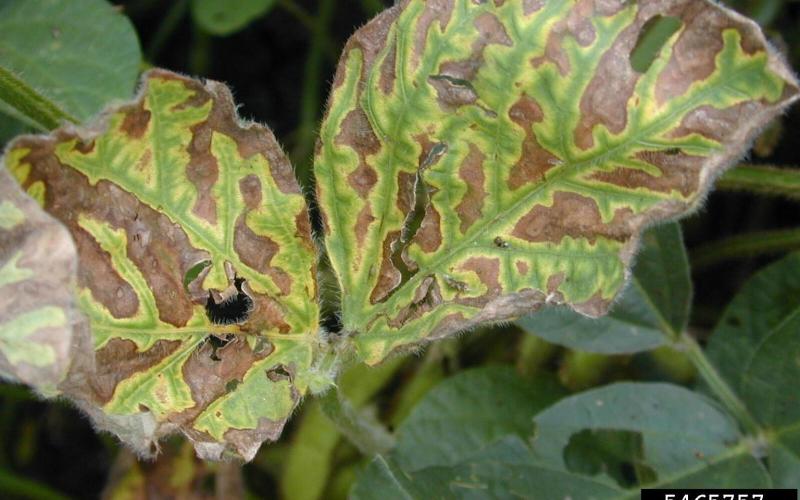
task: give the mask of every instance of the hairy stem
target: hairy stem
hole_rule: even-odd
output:
[[[378,422],[358,412],[348,400],[344,399],[337,388],[329,391],[321,400],[321,405],[324,413],[334,424],[342,435],[344,436],[366,456],[372,456],[386,453],[393,448],[395,441],[393,436]]]
[[[800,249],[800,229],[764,231],[735,236],[706,244],[691,252],[691,260],[693,269],[700,269],[712,266],[728,260],[763,255],[783,253]]]
[[[697,342],[691,335],[684,333],[681,338],[681,346],[701,377],[712,393],[736,419],[745,432],[753,436],[758,436],[762,434],[762,430],[754,418],[749,412],[746,407],[708,359],[702,349]]]
[[[47,98],[28,85],[4,67],[0,65],[0,100],[7,104],[42,130],[50,130],[56,128],[64,121],[78,122],[77,120]]]
[[[759,194],[781,196],[800,201],[800,169],[760,165],[749,165],[745,164],[737,167],[725,173],[717,183],[718,189],[733,191],[747,191]]]

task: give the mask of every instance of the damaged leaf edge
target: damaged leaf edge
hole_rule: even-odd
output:
[[[5,166],[7,155],[25,140],[55,140],[62,134],[73,135],[80,140],[89,142],[108,132],[114,115],[141,104],[146,97],[149,80],[160,75],[196,81],[213,97],[231,108],[233,124],[244,131],[256,128],[266,129],[277,143],[281,155],[285,155],[283,147],[267,125],[241,117],[231,89],[223,82],[205,78],[198,78],[163,68],[152,68],[140,74],[134,95],[129,99],[119,99],[112,101],[93,117],[80,124],[63,121],[58,128],[42,133],[30,133],[17,136],[6,144],[0,154],[0,168],[5,171],[13,188],[43,216],[53,223],[69,242],[75,257],[71,268],[72,307],[67,319],[73,327],[73,337],[66,367],[58,384],[32,387],[44,398],[58,397],[88,416],[97,432],[108,432],[132,449],[140,458],[151,459],[160,453],[159,441],[178,432],[194,443],[198,456],[211,460],[227,460],[236,459],[250,461],[263,443],[259,443],[241,457],[226,443],[196,442],[180,429],[180,425],[168,421],[160,422],[148,411],[133,415],[108,414],[92,400],[91,392],[85,389],[95,369],[95,353],[89,319],[78,307],[79,290],[77,283],[79,258],[75,241],[67,226],[42,208],[41,204],[21,187]],[[297,332],[307,338],[311,350],[312,362],[308,376],[312,381],[307,391],[314,394],[331,388],[341,366],[339,359],[331,360],[331,346],[322,327],[318,325],[317,332]],[[312,230],[309,236],[314,252],[314,261],[317,267],[313,277],[318,280],[320,271],[319,262],[323,256],[321,246]],[[286,156],[287,163],[291,166],[293,178],[300,190],[308,217],[308,197],[299,180],[294,166]],[[305,398],[301,393],[290,413],[283,420],[282,428]],[[320,303],[320,287],[315,285],[315,302]],[[328,363],[324,370],[319,369],[323,359]],[[202,271],[188,286],[204,276]],[[142,434],[134,434],[129,429],[137,429]],[[315,334],[319,336],[315,342],[311,337]]]

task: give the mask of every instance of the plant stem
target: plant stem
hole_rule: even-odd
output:
[[[695,367],[698,373],[710,390],[721,402],[728,411],[734,416],[745,431],[752,436],[759,436],[763,431],[742,402],[708,359],[696,340],[689,333],[684,333],[681,338],[680,345]]]
[[[691,252],[692,268],[696,270],[714,265],[727,260],[762,255],[783,253],[800,249],[800,229],[764,231],[740,235],[709,243],[702,246]]]
[[[331,389],[321,400],[321,406],[324,413],[334,424],[342,435],[358,448],[361,453],[369,457],[380,454],[385,454],[394,447],[394,437],[376,420],[368,418],[356,411],[350,402],[343,398],[337,389]]]
[[[781,196],[800,201],[800,169],[792,168],[781,168],[773,166],[757,165],[751,165],[743,164],[725,173],[717,183],[719,189],[734,191],[748,191],[760,194],[776,196]]]
[[[187,11],[189,4],[189,0],[178,0],[173,3],[154,35],[147,50],[147,59],[151,62],[155,62],[165,43],[172,35]]]
[[[58,127],[64,121],[78,122],[77,120],[47,98],[29,86],[4,67],[0,65],[0,100],[6,103],[23,116],[30,120],[34,124],[43,130],[50,130]]]
[[[193,26],[193,40],[191,49],[189,55],[188,67],[190,72],[194,75],[207,75],[211,65],[211,37],[196,26]]]

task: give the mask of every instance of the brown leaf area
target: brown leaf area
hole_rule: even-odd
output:
[[[198,263],[212,258],[208,251],[194,246],[182,226],[167,215],[111,182],[104,180],[94,183],[85,175],[60,163],[55,152],[57,145],[76,140],[76,149],[89,152],[94,150],[96,131],[66,127],[47,137],[27,137],[15,142],[14,147],[31,150],[23,161],[33,166],[22,186],[26,188],[40,181],[46,186],[45,209],[65,225],[76,241],[80,258],[78,277],[80,287],[90,289],[93,296],[118,319],[134,316],[140,306],[134,291],[113,266],[110,256],[80,224],[79,217],[88,215],[128,234],[126,255],[142,273],[155,296],[160,320],[180,328],[190,320],[195,305],[204,305],[208,298],[207,291],[193,296],[186,293],[183,280],[188,270]],[[207,119],[193,127],[191,143],[186,147],[191,159],[185,166],[185,175],[198,195],[191,213],[211,224],[218,223],[218,207],[212,191],[220,176],[218,162],[211,152],[211,138],[214,133],[222,133],[234,140],[243,159],[262,154],[269,161],[272,175],[282,192],[298,194],[299,189],[291,167],[273,135],[267,128],[254,124],[243,125],[237,117],[231,94],[225,86],[212,82],[206,84],[162,70],[149,72],[148,78],[178,81],[195,93],[182,107],[212,105]],[[234,223],[234,228],[220,228],[219,231],[234,230],[234,247],[243,263],[273,279],[282,293],[286,294],[293,278],[270,264],[278,246],[267,237],[256,235],[244,222],[246,211]],[[258,309],[252,314],[259,319],[259,327],[271,326],[283,331],[288,329],[281,307],[272,296],[255,295],[254,299]],[[125,115],[122,131],[133,137],[140,137],[150,120],[150,112],[143,109],[141,99],[114,111]],[[261,202],[261,187],[258,179],[253,176],[242,179],[238,187],[248,211]],[[298,235],[311,248],[310,226],[306,217],[301,217]]]
[[[20,266],[35,267],[37,279],[11,286],[0,302],[0,312],[26,313],[26,303],[40,307],[51,303],[69,310],[70,320],[82,326],[86,341],[79,342],[51,326],[35,334],[58,349],[58,363],[46,368],[61,374],[59,389],[92,417],[94,424],[117,435],[143,457],[156,455],[160,438],[179,432],[189,438],[202,457],[217,460],[232,453],[251,460],[263,441],[278,439],[291,410],[306,390],[293,384],[300,366],[292,366],[293,379],[276,382],[260,371],[261,390],[280,403],[280,418],[254,418],[254,423],[233,426],[220,409],[217,420],[208,419],[210,405],[236,397],[236,388],[277,350],[270,338],[312,335],[315,324],[300,331],[289,324],[309,320],[316,307],[296,303],[315,299],[313,243],[306,209],[287,210],[284,222],[269,218],[274,204],[302,198],[293,170],[269,128],[239,120],[229,88],[216,82],[201,82],[160,69],[145,74],[137,100],[111,109],[89,126],[65,126],[46,136],[22,136],[10,145],[13,178],[4,170],[0,202],[23,200],[29,220],[7,233],[0,230],[0,265],[23,250]],[[207,286],[211,265],[186,284],[187,273],[202,262],[214,262],[228,288]],[[0,370],[17,373],[20,380],[37,386],[39,377],[25,363],[9,367],[0,350]],[[168,147],[160,149],[154,137],[157,118],[172,120]],[[240,408],[257,416],[270,411],[262,400],[246,395]],[[82,305],[94,331],[94,348],[82,315],[74,311],[75,293],[82,293]],[[39,187],[45,212],[18,187],[34,194]],[[233,144],[231,153],[213,152],[221,144]],[[291,231],[269,233],[276,221]],[[63,380],[71,356],[80,360]],[[160,108],[157,99],[171,99],[178,104]],[[293,267],[307,255],[309,263],[297,272]],[[287,258],[286,243],[296,255]],[[196,424],[205,415],[203,431]],[[181,207],[179,199],[193,202]]]
[[[359,158],[358,170],[343,182],[363,200],[355,230],[360,248],[366,234],[379,234],[380,243],[343,261],[338,269],[364,288],[365,307],[346,320],[367,345],[392,343],[383,325],[403,332],[397,335],[437,338],[489,322],[510,320],[550,303],[566,303],[590,317],[604,314],[614,299],[596,276],[571,276],[568,249],[544,265],[552,274],[543,276],[535,257],[508,258],[501,253],[530,249],[557,256],[559,247],[576,241],[591,247],[615,248],[618,268],[629,269],[644,227],[687,213],[701,202],[716,177],[744,153],[760,128],[798,98],[797,80],[754,22],[714,2],[702,0],[641,0],[632,4],[613,0],[575,0],[551,22],[543,22],[532,40],[520,39],[526,22],[551,10],[547,2],[525,1],[516,13],[508,1],[402,0],[356,32],[347,43],[334,84],[334,91],[345,88],[358,94],[348,105],[329,101],[328,117],[347,109],[348,118],[340,124],[336,146],[352,150]],[[675,121],[662,109],[708,83],[717,94],[727,92],[712,80],[725,62],[719,58],[732,31],[736,32],[741,60],[764,58],[768,72],[784,81],[783,95],[745,99],[742,95],[761,94],[771,84],[757,81],[720,106],[686,104]],[[654,73],[640,73],[632,67],[631,56],[651,22],[660,17],[675,17],[681,26]],[[649,135],[649,119],[665,130],[616,147],[627,151],[615,158],[599,141],[624,138],[638,122]],[[474,313],[439,314],[433,326],[424,320],[452,305],[473,307]],[[389,116],[396,108],[406,111],[395,116],[413,130],[403,136]],[[572,300],[568,289],[583,280],[596,288],[580,290],[580,300]],[[458,57],[449,56],[447,40],[458,40]],[[381,197],[390,197],[389,213],[378,213]],[[420,181],[428,188],[422,208],[418,203]],[[332,220],[323,204],[323,216],[330,240]],[[359,60],[359,74],[348,74],[348,62]],[[442,146],[435,161],[429,161],[432,144]],[[692,150],[691,140],[715,146]],[[686,148],[670,147],[672,141],[689,144]],[[573,78],[581,82],[564,95]],[[527,19],[508,20],[513,13]]]
[[[51,394],[64,377],[72,362],[73,350],[76,346],[88,347],[88,331],[85,321],[76,308],[74,293],[78,257],[75,246],[68,232],[55,220],[43,211],[32,199],[22,192],[7,170],[3,168],[0,172],[0,201],[2,205],[0,225],[0,330],[0,374]],[[30,331],[15,321],[32,315],[45,321],[41,326]],[[16,362],[8,357],[4,347],[11,351],[23,349],[22,359]],[[25,346],[32,346],[32,356],[24,356]],[[51,322],[46,318],[58,317]]]

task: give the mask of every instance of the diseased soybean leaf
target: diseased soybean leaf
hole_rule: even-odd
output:
[[[741,154],[759,127],[797,97],[797,84],[786,67],[768,47],[757,25],[708,0],[674,0],[547,2],[477,2],[469,0],[403,0],[358,31],[347,44],[334,82],[315,162],[318,196],[323,215],[327,250],[342,289],[342,322],[346,333],[352,334],[360,358],[375,364],[395,350],[485,323],[515,318],[546,304],[564,304],[589,317],[603,315],[623,285],[643,227],[684,213],[699,203],[717,173]],[[644,74],[631,68],[630,57],[646,24],[657,16],[673,16],[681,23]]]
[[[0,6],[0,67],[12,73],[27,85],[53,103],[64,112],[78,120],[89,119],[113,100],[128,99],[134,89],[141,59],[140,49],[135,30],[127,17],[104,0],[4,0]],[[37,126],[15,111],[13,107],[0,101],[0,111]]]
[[[764,428],[768,446],[769,465],[776,487],[800,488],[800,392],[797,388],[797,381],[800,377],[800,254],[794,253],[761,271],[748,281],[726,310],[715,329],[707,350],[709,358],[754,417]]]
[[[104,428],[111,429],[141,453],[149,453],[158,436],[178,430],[191,439],[201,457],[218,458],[227,450],[250,460],[263,440],[276,438],[308,384],[318,325],[314,251],[304,199],[289,164],[271,132],[260,125],[239,121],[228,88],[216,82],[203,83],[156,69],[144,77],[139,99],[109,111],[100,122],[89,128],[63,127],[49,136],[25,136],[12,143],[5,158],[6,165],[26,191],[69,230],[79,250],[78,297],[80,308],[90,321],[96,359],[96,371],[70,376],[68,393]]]
[[[72,361],[72,346],[88,346],[88,327],[77,311],[76,302],[72,292],[75,285],[78,258],[75,246],[69,234],[61,224],[43,211],[36,203],[23,193],[5,168],[0,168],[0,377],[28,384],[44,395],[52,396],[58,393],[57,387],[66,375]]]
[[[637,258],[633,275],[624,291],[607,316],[597,319],[588,318],[564,306],[545,309],[519,320],[517,324],[527,331],[548,341],[582,351],[606,354],[622,354],[651,350],[664,345],[678,337],[688,323],[692,292],[688,263],[680,228],[677,223],[671,223],[647,231],[642,238],[643,246]]]

